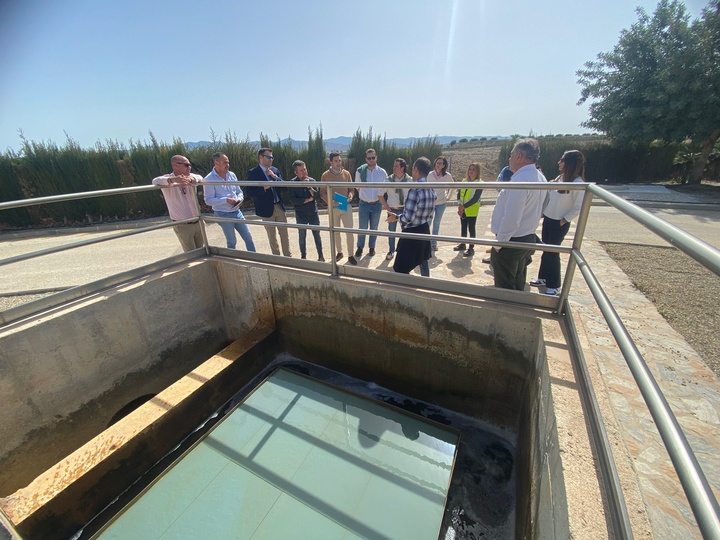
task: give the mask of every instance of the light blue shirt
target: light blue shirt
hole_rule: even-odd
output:
[[[231,197],[241,203],[244,199],[244,195],[240,186],[226,185],[216,185],[218,186],[205,185],[203,188],[204,200],[207,205],[212,206],[213,210],[225,212],[233,211],[234,207],[225,200]],[[214,168],[204,179],[205,182],[238,182],[236,175],[232,172],[228,171],[226,180],[219,176]]]

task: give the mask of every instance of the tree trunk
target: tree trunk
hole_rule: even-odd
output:
[[[710,133],[708,138],[701,144],[701,151],[695,160],[691,177],[689,183],[692,184],[698,184],[701,182],[703,173],[709,157],[720,135],[720,129],[717,129]]]

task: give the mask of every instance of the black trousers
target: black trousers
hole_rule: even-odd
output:
[[[464,215],[461,218],[461,237],[467,237],[468,229],[470,234],[470,238],[476,238],[476,226],[477,216],[473,217],[468,217]]]
[[[548,288],[560,288],[561,284],[561,271],[560,254],[552,252],[543,252],[540,266],[538,274],[538,279],[544,279]],[[569,222],[561,226],[559,220],[544,217],[542,227],[542,239],[543,243],[553,245],[560,245],[569,231],[570,226]]]

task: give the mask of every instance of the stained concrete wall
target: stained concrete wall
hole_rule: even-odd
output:
[[[114,288],[0,329],[0,395],[4,397],[0,415],[0,495],[5,495],[26,484],[41,472],[105,429],[113,415],[126,404],[143,395],[156,394],[230,342],[222,309],[223,297],[209,263],[195,262],[151,275],[121,287]],[[259,279],[255,287],[258,295],[247,295],[248,283],[238,282],[234,288],[227,285],[229,292],[243,306],[234,313],[231,334],[258,324],[257,313],[267,312],[267,308],[255,309],[257,298],[269,306],[269,291],[260,294],[262,287]],[[248,282],[252,273],[245,272]]]
[[[562,474],[554,434],[554,418],[544,362],[540,320],[501,309],[480,309],[476,305],[440,295],[409,294],[406,288],[335,279],[306,272],[251,265],[226,259],[216,258],[169,270],[0,331],[0,377],[13,405],[0,416],[0,434],[12,439],[31,437],[55,420],[54,414],[69,415],[85,405],[88,396],[101,396],[139,373],[138,380],[156,378],[158,365],[167,366],[168,351],[180,351],[193,341],[211,344],[236,339],[258,325],[276,326],[282,339],[301,356],[318,357],[323,365],[518,431],[519,437],[518,491],[524,506],[518,508],[518,532],[537,535],[539,531],[562,531]],[[30,423],[36,432],[16,429],[18,418]],[[33,366],[29,358],[39,359]]]

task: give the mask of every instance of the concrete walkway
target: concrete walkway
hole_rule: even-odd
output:
[[[581,276],[577,273],[570,300],[587,360],[627,499],[636,538],[701,538],[689,506],[650,415],[607,326]],[[583,246],[584,254],[649,365],[686,434],[716,494],[720,496],[720,386],[717,379],[683,338],[668,325],[649,300],[640,293],[594,238],[590,227]],[[33,297],[11,296],[15,292],[68,287],[94,280],[180,253],[179,245],[171,230],[162,230],[3,267],[0,283],[0,310]],[[492,273],[488,265],[482,263],[483,250],[479,248],[475,257],[467,258],[452,250],[453,244],[442,244],[431,262],[431,277],[492,286]],[[93,231],[85,229],[71,234],[37,235],[37,231],[0,234],[0,258],[100,235],[113,234],[112,226]],[[387,238],[378,238],[375,257],[360,258],[360,266],[381,270],[391,270],[392,261],[386,261]],[[664,188],[654,193],[667,211],[688,204],[699,204],[684,197],[668,200],[674,192]],[[442,235],[459,235],[459,221],[452,206],[446,212],[441,230]],[[488,227],[492,206],[485,205],[478,219],[478,236],[492,237]],[[252,229],[258,251],[269,252],[266,235],[259,226]],[[223,246],[224,240],[217,225],[210,225],[208,232],[212,245]],[[720,213],[710,207],[710,220],[703,220],[702,226],[714,228]],[[308,234],[308,258],[316,259],[312,236]],[[299,256],[295,231],[291,231],[291,243],[295,256]],[[536,275],[539,256],[528,270],[529,280]],[[324,232],[325,258],[330,258],[329,237]],[[558,425],[561,436],[573,436],[569,428]],[[630,199],[635,191],[616,192]],[[653,196],[654,190],[641,191],[643,197]],[[322,216],[321,223],[327,224],[327,216]]]

